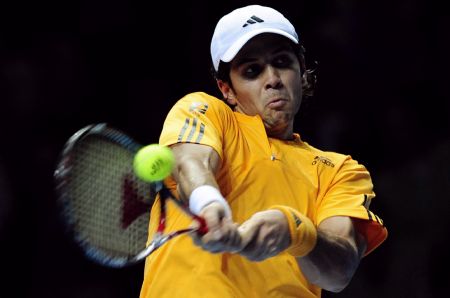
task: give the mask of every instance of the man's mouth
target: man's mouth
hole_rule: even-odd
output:
[[[271,100],[267,105],[269,108],[273,109],[277,109],[282,107],[286,105],[288,101],[283,99],[274,99],[276,100]]]

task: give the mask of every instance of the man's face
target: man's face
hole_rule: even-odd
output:
[[[259,114],[263,121],[269,136],[281,138],[290,138],[292,133],[294,118],[300,107],[302,96],[302,79],[299,61],[288,39],[277,34],[261,34],[253,38],[245,45],[231,62],[230,78],[232,83],[231,96],[228,101],[236,106],[236,111],[253,116]]]

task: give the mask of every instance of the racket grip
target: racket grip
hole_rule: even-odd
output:
[[[207,233],[209,229],[208,228],[205,219],[199,216],[195,215],[194,216],[194,217],[200,225],[197,231],[198,234],[203,235]]]

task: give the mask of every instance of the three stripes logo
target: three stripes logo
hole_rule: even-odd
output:
[[[298,228],[302,222],[298,216],[293,212],[291,212],[292,215],[294,219],[296,226],[296,228]]]
[[[177,141],[180,142],[194,143],[199,144],[204,135],[205,129],[205,124],[201,122],[200,122],[198,118],[191,118],[189,117],[185,119],[185,122],[179,133]]]
[[[265,21],[256,16],[253,16],[247,20],[242,27],[245,27],[249,25],[257,23],[261,23]]]
[[[374,196],[370,197],[366,194],[364,194],[364,198],[362,204],[366,210],[368,215],[368,220],[371,221],[375,220],[376,221],[381,225],[384,226],[383,220],[371,211],[369,210],[369,206],[373,197]]]
[[[193,117],[186,117],[184,124],[181,129],[177,140],[178,142],[199,143],[202,139],[204,135],[206,127],[205,125],[199,118],[201,114],[205,114],[209,107],[208,104],[200,102],[193,102],[189,108],[189,112],[195,116]]]

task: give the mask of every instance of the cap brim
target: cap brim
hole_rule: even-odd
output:
[[[298,39],[294,36],[284,31],[279,29],[269,28],[262,28],[253,30],[242,36],[226,51],[220,61],[226,62],[230,62],[237,54],[246,43],[252,38],[257,35],[264,33],[272,33],[281,35],[286,37],[298,45]]]

